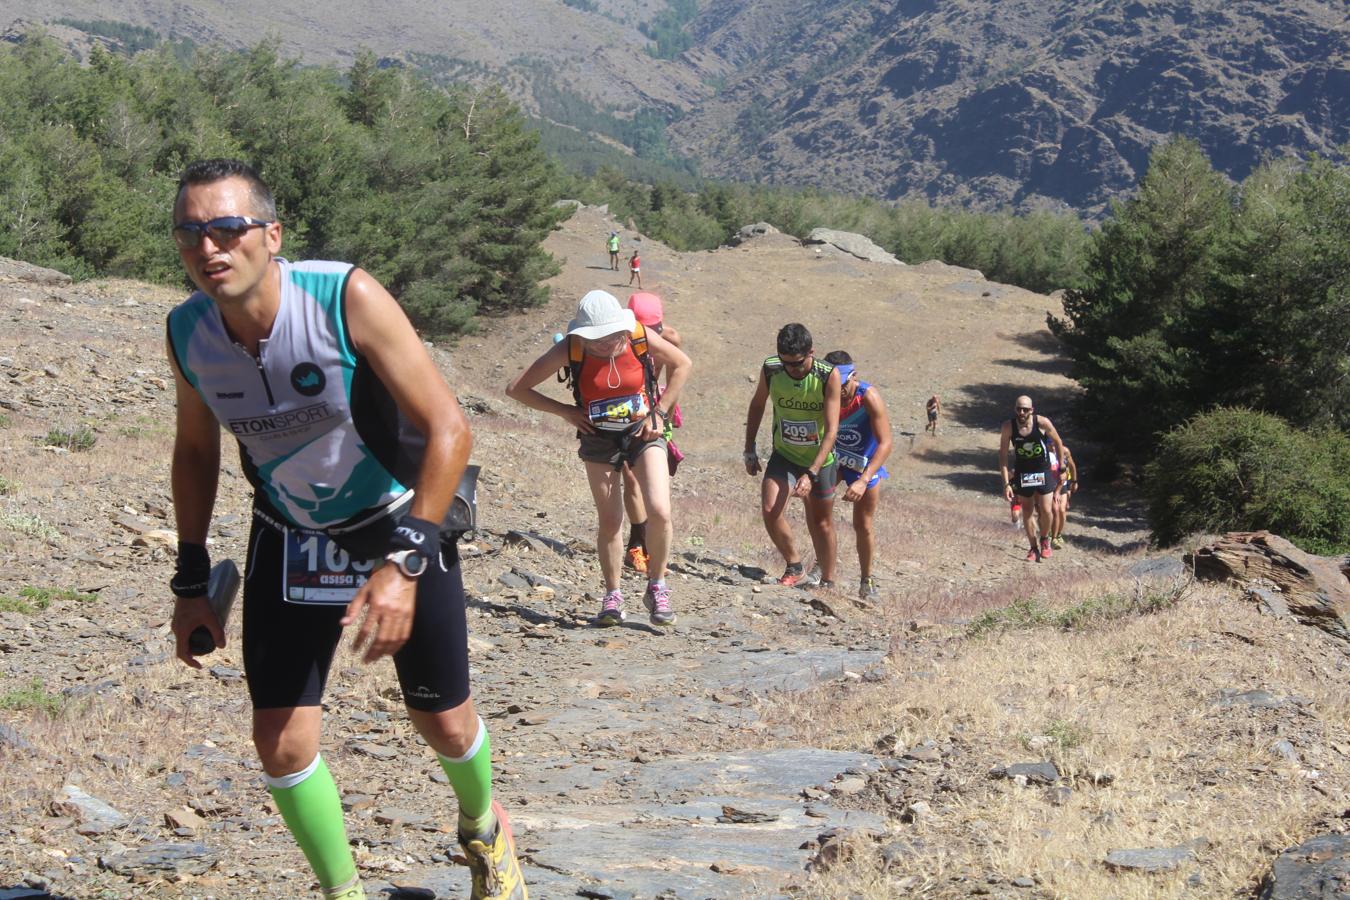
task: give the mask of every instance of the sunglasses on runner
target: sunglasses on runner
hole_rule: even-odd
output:
[[[785,369],[795,371],[804,370],[809,368],[813,362],[813,354],[809,353],[800,360],[791,361],[779,358]]]
[[[203,234],[209,235],[216,244],[226,244],[239,240],[250,228],[269,226],[272,222],[245,216],[225,216],[205,222],[185,222],[174,225],[173,236],[178,248],[186,250],[196,248],[200,243]]]
[[[1028,413],[1032,412],[1033,407],[1016,407],[1016,412],[1021,413]]]

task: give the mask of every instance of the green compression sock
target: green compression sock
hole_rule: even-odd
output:
[[[467,753],[456,760],[437,753],[439,761],[457,797],[460,809],[458,827],[460,833],[471,837],[490,833],[495,825],[495,817],[492,811],[491,779],[492,775],[490,740],[485,726],[480,716],[476,738]]]
[[[356,868],[347,839],[340,800],[335,783],[320,755],[301,772],[279,777],[263,776],[269,790],[288,827],[310,864],[322,888],[329,889],[353,880],[356,875]]]

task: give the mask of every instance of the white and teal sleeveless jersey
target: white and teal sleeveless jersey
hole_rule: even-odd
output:
[[[216,303],[198,291],[168,314],[168,335],[176,364],[187,382],[195,388],[224,428],[238,440],[244,472],[267,507],[299,526],[319,529],[355,520],[403,495],[415,481],[426,439],[400,415],[391,395],[352,343],[345,315],[345,286],[354,267],[345,263],[318,261],[292,263],[279,257],[282,299],[270,336],[262,341],[256,358],[228,334]]]

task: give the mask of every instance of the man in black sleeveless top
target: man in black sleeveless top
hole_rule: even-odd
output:
[[[1051,451],[1056,461],[1064,458],[1064,448],[1060,437],[1049,419],[1036,414],[1031,399],[1026,395],[1016,398],[1014,417],[1003,423],[1000,436],[999,461],[1004,487],[1004,498],[1011,502],[1015,496],[1022,498],[1023,524],[1030,546],[1026,561],[1038,562],[1052,555],[1049,533],[1052,516],[1052,499],[1060,472],[1052,464]],[[1010,447],[1013,452],[1012,468],[1008,467]],[[1037,528],[1032,521],[1033,512],[1039,524]]]

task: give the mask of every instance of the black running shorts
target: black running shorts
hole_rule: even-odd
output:
[[[809,467],[792,462],[775,450],[771,455],[765,466],[764,478],[786,482],[790,490],[794,488],[796,480],[806,476]],[[811,496],[821,499],[827,499],[833,496],[838,479],[838,466],[837,460],[822,468],[810,492]]]
[[[1054,493],[1056,489],[1056,474],[1045,472],[1045,478],[1048,483],[1037,486],[1020,487],[1020,473],[1013,472],[1013,486],[1015,495],[1020,497],[1027,498],[1037,495],[1045,495]]]
[[[346,609],[341,605],[301,605],[285,601],[282,583],[283,535],[255,516],[250,537],[244,589],[243,624],[243,658],[253,709],[319,706],[324,693],[329,669],[343,630],[338,623]],[[465,602],[460,567],[451,548],[443,548],[438,560],[419,578],[411,636],[393,658],[406,706],[422,711],[438,712],[461,705],[470,695]],[[347,630],[354,636],[357,625]]]

